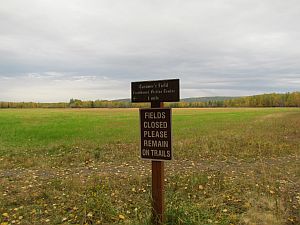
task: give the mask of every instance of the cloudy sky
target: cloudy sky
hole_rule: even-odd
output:
[[[181,78],[181,97],[210,96],[234,96],[276,92],[300,91],[300,0],[153,0],[25,0],[0,0],[0,101],[33,101],[46,102],[67,101],[71,98],[90,99],[109,99],[126,98],[130,96],[130,82],[135,81],[174,78]]]

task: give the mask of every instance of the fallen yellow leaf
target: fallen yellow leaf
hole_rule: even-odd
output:
[[[119,216],[119,220],[120,219],[124,220],[125,218],[126,217],[120,214]]]
[[[9,217],[8,213],[3,213],[2,216],[5,217]]]

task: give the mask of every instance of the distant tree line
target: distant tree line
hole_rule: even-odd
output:
[[[210,100],[206,102],[186,102],[170,103],[169,106],[171,107],[178,108],[203,107],[300,107],[300,92],[291,92],[293,93],[277,94],[275,93],[258,95],[243,97],[235,98],[227,100]]]
[[[224,106],[227,107],[300,107],[300,92],[291,92],[293,93],[278,94],[274,93],[270,94],[257,95],[253,96],[245,97],[234,99],[224,101]]]
[[[0,102],[0,108],[67,108],[69,107],[69,103],[62,102],[56,103],[45,103],[27,102]]]
[[[266,94],[244,97],[230,99],[228,100],[211,100],[204,102],[184,102],[184,101],[173,103],[166,103],[165,106],[175,108],[193,108],[216,107],[300,107],[300,92],[291,92],[293,93],[278,94],[274,93],[270,94]],[[0,108],[138,108],[149,107],[150,103],[133,103],[125,101],[109,101],[105,100],[85,101],[77,99],[71,99],[68,104],[64,102],[54,103],[46,103],[24,102],[0,102]]]

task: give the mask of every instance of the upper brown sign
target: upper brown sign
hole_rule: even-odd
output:
[[[171,79],[169,80],[158,80],[152,81],[132,82],[131,85],[131,101],[134,102],[176,102],[180,100],[179,87],[179,79]]]

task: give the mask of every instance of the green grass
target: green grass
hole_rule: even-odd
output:
[[[52,110],[3,110],[0,115],[0,123],[2,128],[1,137],[1,141],[8,147],[18,147],[22,146],[43,147],[47,145],[67,144],[72,145],[77,142],[85,141],[92,144],[100,144],[109,143],[117,141],[132,141],[134,138],[133,132],[130,132],[130,127],[132,123],[137,128],[136,114],[117,110],[106,111]]]
[[[150,162],[139,160],[139,121],[137,109],[5,109],[0,111],[0,223],[35,224],[149,224],[151,213],[151,191]],[[300,170],[299,166],[300,140],[300,108],[246,108],[244,109],[173,109],[173,142],[174,160],[166,163],[166,224],[298,224],[300,217],[299,213],[300,199]]]

